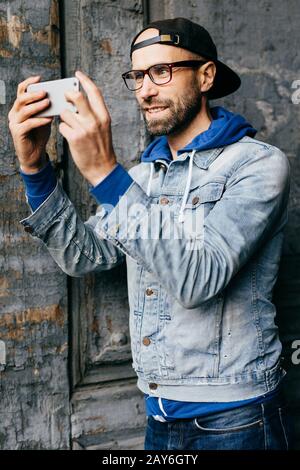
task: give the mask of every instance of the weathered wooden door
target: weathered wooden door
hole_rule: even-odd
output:
[[[70,360],[70,370],[72,390],[72,438],[75,448],[109,448],[142,448],[145,420],[143,397],[136,387],[136,375],[131,366],[131,358],[129,328],[129,312],[127,296],[126,263],[110,271],[97,274],[90,274],[81,279],[69,278],[68,283],[69,312],[71,341]],[[144,143],[144,129],[134,97],[125,87],[120,74],[129,68],[129,50],[130,40],[143,25],[144,17],[142,1],[128,0],[120,2],[86,1],[66,0],[61,11],[61,23],[63,27],[62,46],[63,72],[64,76],[72,76],[78,67],[88,74],[101,89],[112,117],[114,144],[119,161],[128,168],[137,163]],[[66,188],[81,217],[85,220],[96,211],[97,205],[89,193],[88,186],[75,168],[69,155],[65,167],[65,180]]]

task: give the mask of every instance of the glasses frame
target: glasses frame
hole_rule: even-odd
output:
[[[186,61],[181,61],[170,63],[161,63],[155,64],[151,66],[147,69],[143,70],[136,69],[130,70],[122,74],[123,79],[127,88],[131,91],[137,91],[143,87],[144,79],[145,75],[148,75],[150,79],[154,84],[158,86],[167,84],[172,80],[172,76],[173,68],[190,67],[194,68],[204,64],[208,62],[208,60],[184,60]],[[158,66],[168,66],[170,74],[170,78],[166,82],[157,84],[151,74],[151,68]],[[143,74],[143,79],[141,85],[136,88],[132,89],[127,85],[126,79],[126,75],[131,72],[139,72]]]

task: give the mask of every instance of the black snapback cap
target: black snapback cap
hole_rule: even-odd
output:
[[[236,91],[239,87],[241,83],[240,77],[229,67],[222,62],[218,60],[217,49],[209,33],[204,27],[185,18],[170,19],[155,21],[150,23],[135,36],[131,44],[130,57],[135,50],[158,43],[183,48],[200,55],[207,59],[212,60],[216,65],[216,73],[213,85],[207,93],[208,99],[214,99],[226,96]],[[158,29],[159,33],[158,36],[134,44],[139,35],[144,31],[151,28]]]

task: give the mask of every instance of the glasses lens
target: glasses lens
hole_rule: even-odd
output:
[[[161,65],[156,65],[152,66],[149,70],[149,74],[154,82],[154,83],[158,84],[162,84],[166,83],[170,80],[171,74],[171,73],[170,69],[168,65],[163,64]]]
[[[127,86],[129,89],[133,91],[141,87],[143,83],[143,79],[144,75],[142,71],[131,71],[123,75],[124,78]]]

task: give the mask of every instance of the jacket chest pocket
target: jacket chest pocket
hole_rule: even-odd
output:
[[[184,213],[185,227],[184,226],[185,233],[188,237],[197,238],[201,238],[203,235],[203,228],[205,219],[216,203],[220,200],[225,189],[225,181],[213,181],[205,184],[205,185],[193,188],[190,192],[187,202],[184,209]],[[180,200],[178,210],[182,204]]]
[[[204,185],[200,187],[197,187],[191,190],[185,207],[186,209],[195,210],[203,204],[207,204],[207,208],[211,209],[217,201],[221,199],[223,193],[225,188],[225,182],[209,182]]]

